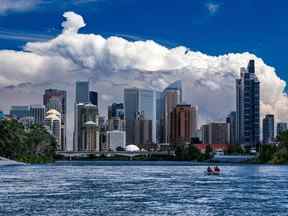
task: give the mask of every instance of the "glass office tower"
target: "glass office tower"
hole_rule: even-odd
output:
[[[255,71],[255,64],[254,60],[250,60],[247,68],[241,68],[241,78],[236,80],[236,91],[237,97],[236,101],[237,115],[237,139],[239,144],[246,148],[255,148],[259,144],[260,140],[260,83],[256,76]]]
[[[136,140],[135,133],[133,132],[135,120],[141,115],[142,120],[148,120],[152,121],[152,136],[151,138],[152,142],[156,143],[156,92],[151,90],[142,89],[134,88],[130,88],[128,89],[124,89],[124,104],[126,123],[126,140],[127,144],[134,144],[135,140]]]

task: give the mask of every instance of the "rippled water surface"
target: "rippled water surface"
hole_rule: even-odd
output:
[[[66,162],[49,165],[6,167],[0,167],[0,215],[6,216],[23,215],[52,216],[113,215],[137,216],[142,215],[195,215],[199,216],[226,215],[232,216],[275,215],[288,215],[288,166],[260,166],[256,165],[240,166],[223,166],[223,176],[208,176],[204,175],[205,166],[192,166],[186,163],[169,164],[163,167],[163,163],[147,163],[143,162],[132,165],[134,162],[92,162],[88,163],[80,162]]]

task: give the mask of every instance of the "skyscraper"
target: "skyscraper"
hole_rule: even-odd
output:
[[[43,103],[46,109],[46,111],[53,109],[57,110],[61,115],[61,139],[59,145],[59,150],[63,151],[67,150],[66,137],[66,131],[67,119],[66,115],[67,111],[67,95],[66,91],[55,89],[46,89],[44,94],[43,97]]]
[[[20,119],[20,118],[30,116],[30,110],[29,106],[11,106],[10,113],[10,114],[13,118]]]
[[[192,137],[197,136],[198,124],[198,107],[196,106],[191,106],[191,114],[192,128],[191,126],[192,133]]]
[[[285,122],[278,122],[277,125],[277,136],[278,136],[283,132],[287,131],[288,129],[288,124]]]
[[[204,144],[227,144],[229,139],[228,129],[228,125],[225,123],[212,122],[210,123],[202,126],[202,136],[203,136],[202,140]]]
[[[192,128],[193,124],[192,122],[193,108],[189,105],[177,105],[171,113],[170,121],[171,119],[170,128],[170,139],[171,143],[176,144],[189,144],[191,143],[192,133]]]
[[[88,103],[86,104],[80,103],[76,105],[76,121],[74,139],[74,143],[73,150],[77,152],[78,151],[85,151],[92,152],[99,151],[99,119],[97,106]]]
[[[89,94],[90,103],[94,105],[98,106],[98,93],[95,91],[90,91]]]
[[[152,123],[152,142],[156,143],[156,91],[134,88],[130,88],[128,89],[124,89],[124,103],[126,123],[126,140],[127,144],[134,144],[135,140],[135,134],[133,133],[134,129],[134,121],[137,120],[137,116],[141,115],[144,121],[145,120],[150,120]]]
[[[263,144],[272,144],[274,140],[274,115],[270,114],[268,114],[268,116],[267,114],[263,120]]]
[[[229,137],[228,143],[233,145],[237,144],[237,139],[236,135],[237,127],[237,119],[236,115],[237,116],[235,111],[232,112],[227,116],[226,121],[228,127]]]
[[[140,114],[139,114],[133,122],[133,129],[132,133],[134,134],[134,144],[146,150],[149,150],[153,148],[152,133],[152,128],[153,130],[152,124],[152,120],[148,120],[144,118],[144,115]]]
[[[162,117],[161,121],[162,121],[161,125],[163,128],[163,135],[162,142],[167,143],[171,142],[170,141],[170,135],[171,113],[177,105],[182,103],[182,84],[180,80],[178,80],[168,86],[163,92],[163,98],[162,96],[163,104]]]
[[[122,103],[114,103],[108,107],[108,119],[110,119],[114,117],[118,117],[123,120],[124,120],[124,104]]]
[[[89,103],[89,82],[87,81],[77,81],[76,84],[76,97],[75,104],[84,103]]]
[[[44,105],[40,105],[36,104],[38,105],[30,105],[30,117],[31,115],[34,119],[34,123],[36,124],[43,125],[44,123],[45,111],[45,107]]]
[[[255,148],[259,144],[260,140],[260,84],[256,76],[255,71],[255,64],[254,60],[250,60],[247,69],[241,67],[241,74],[240,79],[236,79],[236,94],[237,94],[236,98],[237,118],[237,137],[238,143],[247,148]]]

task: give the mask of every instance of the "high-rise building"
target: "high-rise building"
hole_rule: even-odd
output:
[[[202,143],[207,144],[209,144],[209,124],[205,124],[201,126],[201,137],[202,135],[201,139]]]
[[[227,116],[226,121],[228,128],[229,138],[228,143],[233,145],[237,144],[237,138],[236,134],[237,128],[237,119],[236,115],[237,116],[235,111],[232,112]]]
[[[84,103],[89,103],[89,82],[87,81],[77,81],[76,84],[76,97],[75,104]]]
[[[120,118],[121,117],[111,117],[108,121],[108,130],[111,131],[115,130],[124,131],[126,130],[125,120]]]
[[[132,132],[134,136],[134,144],[145,150],[149,150],[153,148],[152,133],[152,120],[146,120],[143,115],[139,114],[136,120],[133,121],[133,130]]]
[[[171,113],[171,118],[170,116],[171,121],[170,132],[170,140],[172,144],[187,144],[191,143],[192,133],[192,125],[193,127],[192,119],[193,111],[195,111],[196,110],[191,107],[191,105],[177,105]]]
[[[18,119],[18,123],[19,122],[23,125],[26,130],[28,130],[34,123],[34,118],[30,116],[25,116],[27,117],[22,117]]]
[[[124,103],[126,123],[126,140],[127,144],[135,144],[135,134],[133,133],[134,129],[135,120],[139,119],[138,116],[141,115],[142,120],[150,120],[152,123],[152,139],[151,139],[153,143],[156,143],[156,91],[134,88],[130,88],[128,89],[124,89]]]
[[[30,117],[31,115],[34,119],[34,123],[37,124],[42,125],[44,124],[45,110],[45,106],[43,105],[38,104],[36,105],[30,105]]]
[[[100,137],[99,139],[100,141],[100,151],[109,151],[109,146],[107,140],[107,127],[108,129],[107,120],[106,122],[105,117],[101,116],[99,118]]]
[[[30,116],[30,110],[29,106],[11,106],[10,113],[11,116],[16,119],[21,119],[19,118]]]
[[[95,91],[90,91],[89,94],[90,103],[94,105],[98,106],[98,93]]]
[[[192,126],[191,128],[192,132],[192,137],[196,136],[196,135],[198,131],[198,107],[196,106],[191,106],[191,112],[192,110],[191,116],[192,120],[191,118]]]
[[[111,131],[107,131],[107,143],[109,150],[113,151],[117,151],[117,148],[120,147],[123,149],[125,149],[126,143],[126,133],[125,131],[113,130]]]
[[[4,112],[0,110],[0,120],[3,120],[5,116]]]
[[[54,109],[60,113],[61,115],[61,139],[59,145],[59,150],[63,151],[67,150],[66,135],[67,115],[66,117],[67,109],[67,95],[66,91],[55,89],[46,89],[44,94],[43,97],[43,103],[46,109],[46,112],[52,109]]]
[[[274,115],[270,114],[268,114],[268,116],[267,114],[263,120],[263,144],[272,144],[274,141]]]
[[[180,80],[177,81],[171,84],[163,91],[162,96],[163,107],[161,121],[161,125],[163,129],[162,137],[161,141],[165,143],[169,143],[171,135],[170,134],[171,128],[170,130],[171,118],[171,113],[177,105],[182,103],[182,84]]]
[[[75,123],[76,121],[74,136],[74,144],[73,148],[75,152],[79,151],[96,152],[100,150],[99,145],[99,119],[97,106],[88,103],[86,104],[80,103],[76,105],[76,118]]]
[[[241,74],[240,79],[236,79],[236,90],[237,98],[236,102],[237,114],[237,143],[241,144],[243,147],[250,148],[255,148],[259,144],[260,140],[260,85],[259,81],[256,76],[255,71],[255,64],[254,60],[250,60],[247,68],[241,68]]]
[[[47,111],[46,114],[44,122],[45,127],[47,128],[51,135],[52,135],[55,137],[57,144],[57,150],[62,150],[61,147],[61,113],[55,109],[51,109]]]
[[[278,136],[283,132],[287,131],[288,129],[288,124],[285,122],[278,122],[277,125],[277,136]]]
[[[118,117],[123,120],[124,120],[124,115],[125,117],[124,110],[124,104],[122,103],[114,103],[108,107],[108,120],[114,117]]]
[[[228,125],[225,123],[212,122],[212,123],[207,124],[202,126],[202,136],[203,136],[202,140],[204,144],[228,144],[229,137],[228,130]]]

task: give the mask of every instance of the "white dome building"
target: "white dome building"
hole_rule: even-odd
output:
[[[57,142],[58,146],[57,148],[61,147],[60,146],[61,140],[61,115],[57,110],[53,109],[50,109],[46,114],[45,121],[44,119],[45,125],[48,130],[55,138]]]
[[[51,115],[55,115],[60,118],[61,117],[61,113],[59,112],[55,109],[51,109],[47,111],[46,114],[47,116]]]
[[[135,145],[131,145],[133,144],[129,145],[125,147],[125,151],[130,152],[139,152],[140,151],[139,147],[138,147]]]

